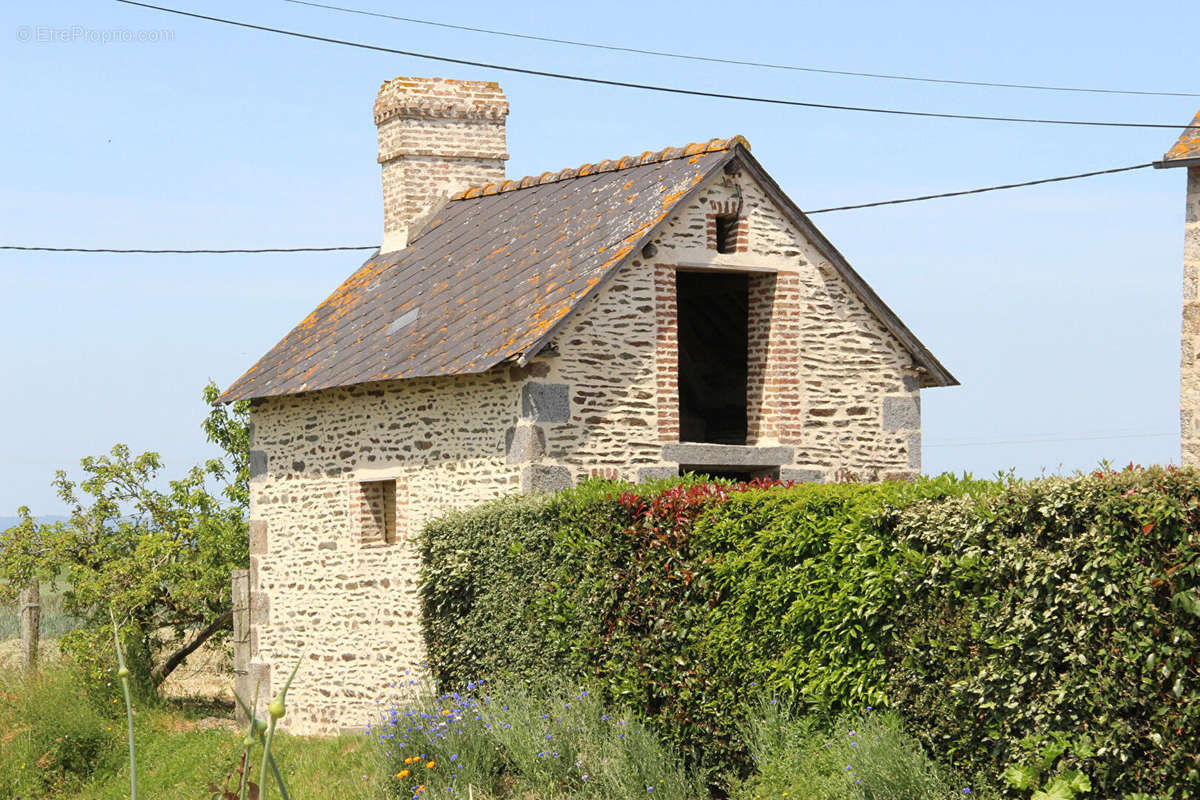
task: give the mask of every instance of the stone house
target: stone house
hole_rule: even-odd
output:
[[[430,516],[517,492],[558,490],[595,475],[637,481],[692,470],[733,477],[773,476],[800,481],[907,478],[921,470],[920,390],[958,383],[763,170],[743,138],[720,139],[506,181],[505,99],[496,83],[400,78],[383,84],[374,107],[383,177],[385,231],[382,248],[227,391],[222,399],[252,401],[249,672],[267,694],[272,677],[306,654],[286,722],[296,732],[333,732],[370,723],[386,686],[423,662],[417,589],[419,561],[413,538]]]
[[[1200,467],[1200,297],[1197,292],[1200,279],[1200,111],[1195,117],[1170,150],[1154,166],[1158,168],[1186,168],[1187,179],[1183,271],[1180,398],[1181,465]]]

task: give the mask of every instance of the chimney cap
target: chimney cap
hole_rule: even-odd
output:
[[[493,81],[471,81],[440,78],[401,77],[382,83],[373,108],[376,126],[396,116],[454,119],[503,119],[509,113],[509,104],[499,84]]]

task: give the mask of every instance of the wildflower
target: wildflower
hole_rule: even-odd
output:
[[[458,755],[457,754],[453,754],[449,757],[451,762],[457,761],[458,757]]]
[[[964,787],[962,791],[964,795],[970,794],[972,792],[971,791],[970,787]]]
[[[432,760],[425,764],[427,769],[432,769],[436,766],[436,762]]]
[[[396,778],[401,779],[407,777],[410,773],[409,769],[404,769],[396,774]]]
[[[857,731],[855,730],[850,730],[848,734],[849,736],[853,736],[856,735]]]
[[[848,764],[845,768],[846,771],[848,771],[852,769],[853,768],[849,765]]]
[[[647,786],[646,788],[647,792],[652,792],[654,791],[654,787],[652,786]]]
[[[587,781],[589,777],[588,773],[584,773],[581,777],[582,781]]]

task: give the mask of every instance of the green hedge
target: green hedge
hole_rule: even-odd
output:
[[[533,680],[569,676],[594,678],[613,696],[634,704],[694,764],[714,771],[748,767],[739,732],[750,695],[784,693],[823,717],[879,705],[899,708],[932,753],[956,766],[995,774],[1022,757],[1021,740],[1060,731],[1092,735],[1098,754],[1084,763],[1100,797],[1143,791],[1183,798],[1200,796],[1196,761],[1200,690],[1196,642],[1200,489],[1192,471],[1134,470],[1006,484],[940,477],[911,483],[777,487],[685,482],[636,487],[598,482],[550,497],[515,498],[437,520],[424,531],[425,634],[435,675],[447,685],[490,676]]]

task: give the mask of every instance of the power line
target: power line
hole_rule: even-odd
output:
[[[371,17],[388,19],[429,26],[512,38],[642,55],[693,61],[812,73],[939,84],[1067,92],[1151,96],[1188,97],[1200,97],[1200,93],[1132,90],[964,80],[883,73],[864,72],[763,62],[662,51],[535,35],[421,19],[302,0],[283,0],[288,3]]]
[[[247,254],[378,250],[378,245],[316,247],[214,249],[157,249],[135,248],[94,248],[0,245],[0,250],[93,253],[144,254]],[[809,215],[839,211],[902,204],[1018,188],[1130,171],[1152,167],[1152,162],[1137,165],[980,188],[915,197],[820,209],[804,212]]]
[[[199,249],[89,248],[33,246],[0,245],[0,250],[93,253],[141,254],[247,254],[346,251],[377,250],[379,245],[361,246],[262,248],[208,249]]]
[[[614,80],[503,65],[392,48],[271,27],[128,0],[115,0],[120,3],[187,17],[314,41],[441,62],[570,81],[682,95],[809,108],[931,118],[1055,125],[1128,128],[1146,128],[1184,130],[1199,126],[1172,124],[1049,119],[935,112],[832,104],[723,93]]]
[[[1152,438],[1160,438],[1178,436],[1178,432],[1164,433],[1126,434],[1118,435],[1095,435],[1056,437],[1018,440],[972,441],[937,443],[923,443],[923,448],[940,447],[953,447],[1048,443],[1082,441]]]
[[[1028,181],[952,192],[898,199],[819,209],[805,212],[809,215],[840,211],[909,203],[990,192],[1078,179],[1143,169],[1154,166],[1152,162],[1143,164]]]

